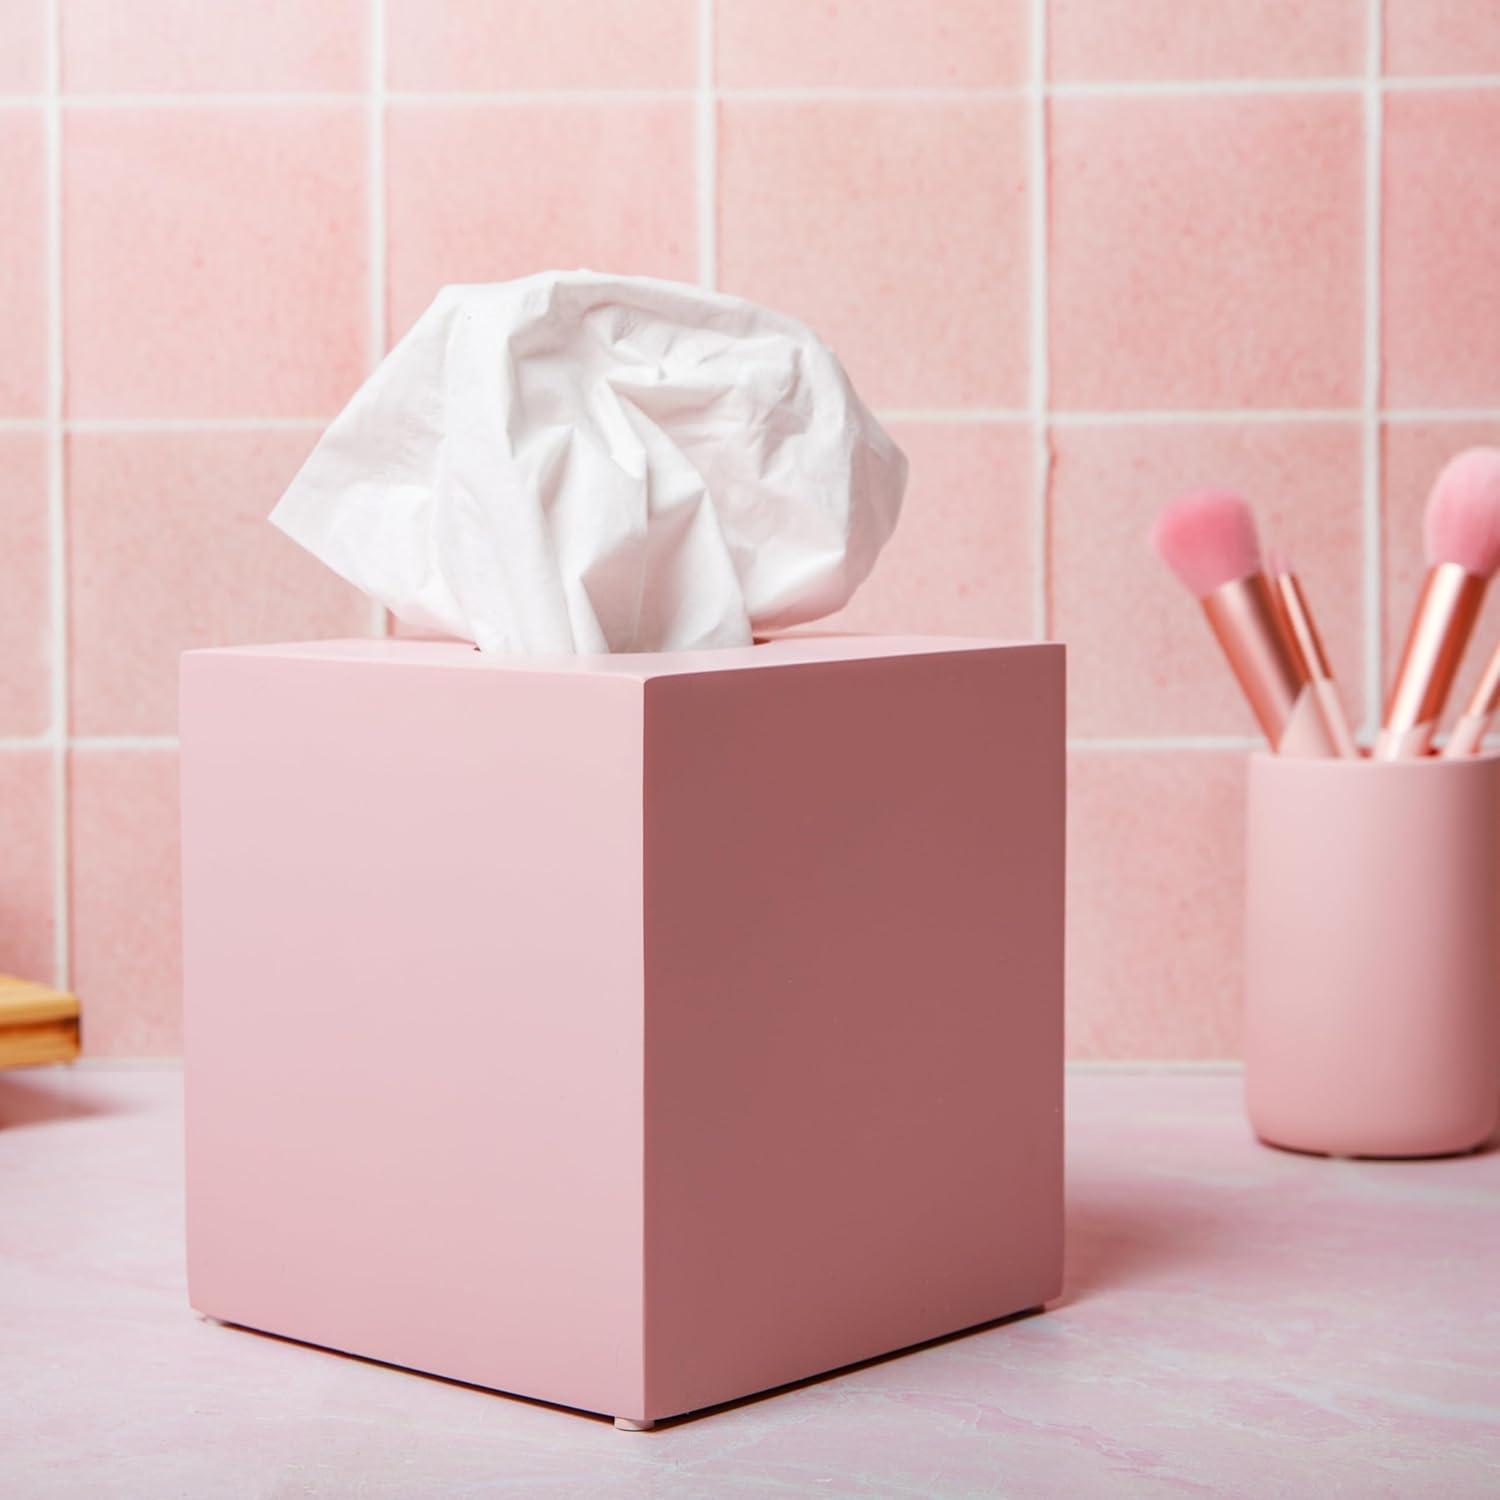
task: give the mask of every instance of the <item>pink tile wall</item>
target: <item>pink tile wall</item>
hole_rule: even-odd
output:
[[[750,0],[276,0],[232,7],[175,0],[0,0],[0,527],[0,966],[76,985],[94,1053],[163,1054],[178,1049],[175,667],[185,646],[382,629],[374,611],[262,520],[321,427],[443,283],[579,264],[698,280],[784,306],[827,335],[913,461],[908,507],[895,539],[841,625],[1060,638],[1071,644],[1070,1049],[1081,1057],[1223,1057],[1236,1051],[1241,755],[1254,731],[1192,609],[1146,553],[1142,533],[1163,498],[1194,483],[1242,486],[1298,560],[1356,717],[1370,721],[1417,582],[1420,505],[1435,469],[1454,446],[1500,438],[1500,9],[1485,0],[983,0],[871,0],[862,6]]]

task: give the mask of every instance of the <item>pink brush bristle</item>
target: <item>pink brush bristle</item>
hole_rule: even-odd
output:
[[[1457,563],[1471,574],[1487,579],[1500,567],[1500,448],[1478,447],[1461,452],[1447,463],[1433,485],[1425,513],[1424,534],[1428,564]]]
[[[1158,517],[1150,536],[1153,549],[1197,598],[1204,598],[1225,584],[1261,571],[1260,551],[1253,515],[1243,498],[1228,491],[1204,490],[1186,495],[1168,504]]]

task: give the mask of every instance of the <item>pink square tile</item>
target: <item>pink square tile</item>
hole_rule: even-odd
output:
[[[697,261],[693,107],[687,101],[391,107],[388,126],[388,187],[391,335],[398,338],[446,283],[498,281],[549,269],[581,267],[691,281]]]
[[[1082,751],[1069,755],[1067,1047],[1072,1058],[1226,1058],[1238,1055],[1242,906],[1244,756],[1231,753],[1196,751]]]
[[[690,88],[697,82],[697,0],[505,0],[387,0],[389,82],[394,89],[412,91]]]
[[[939,7],[926,0],[867,0],[857,5],[811,4],[804,0],[717,0],[715,8],[716,80],[721,87],[809,86],[874,88],[898,86],[935,88],[1014,86],[1026,80],[1028,0],[947,0]]]
[[[1191,0],[1048,0],[1050,76],[1067,81],[1195,80],[1219,78],[1346,77],[1363,73],[1367,0]]]
[[[1052,397],[1057,407],[1080,409],[1342,406],[1357,405],[1361,392],[1363,223],[1361,105],[1355,96],[1279,95],[1061,99],[1053,101],[1050,300]]]
[[[342,91],[362,89],[368,81],[369,0],[260,0],[254,4],[206,4],[201,0],[65,0],[62,6],[62,86],[71,93],[282,90]]]
[[[266,517],[315,441],[312,432],[77,433],[67,451],[72,728],[79,734],[170,734],[175,730],[179,653],[193,647],[367,634],[372,610],[366,599],[270,525]]]
[[[64,292],[70,414],[76,417],[319,416],[337,411],[358,383],[366,366],[368,309],[365,114],[359,106],[280,106],[71,110],[65,115]]]
[[[44,412],[47,348],[45,161],[42,117],[39,109],[0,110],[0,191],[5,203],[3,230],[0,234],[0,417],[37,416]]]
[[[1500,14],[1493,0],[1384,0],[1384,70],[1390,75],[1468,75],[1500,73]]]
[[[890,424],[891,433],[910,459],[910,478],[899,524],[868,579],[845,609],[830,618],[830,626],[858,631],[1032,637],[1031,437],[1027,425],[906,422]]]
[[[83,1043],[86,1054],[116,1056],[172,1056],[181,1052],[180,872],[178,829],[178,758],[175,749],[106,750],[84,748],[71,752],[69,770],[71,862],[72,985],[83,1004]]]
[[[1084,737],[1150,737],[1189,734],[1257,735],[1258,730],[1202,616],[1200,607],[1149,549],[1148,533],[1160,506],[1184,491],[1210,485],[1236,489],[1254,504],[1265,544],[1276,541],[1289,551],[1306,590],[1353,722],[1362,720],[1361,639],[1362,563],[1360,429],[1352,421],[1061,427],[1054,431],[1055,464],[1051,492],[1052,634],[1069,643],[1070,733]]]
[[[1019,100],[790,102],[730,99],[720,110],[719,285],[803,318],[836,349],[867,402],[898,407],[1021,406],[1026,400],[1029,377],[1026,148],[1024,110]]]
[[[1459,450],[1473,445],[1500,445],[1500,420],[1454,422],[1390,423],[1382,433],[1383,489],[1382,562],[1384,617],[1382,705],[1385,700],[1409,627],[1412,610],[1426,572],[1422,535],[1423,513],[1433,482],[1445,462]],[[1493,648],[1500,639],[1500,585],[1491,588],[1450,699],[1443,727],[1447,728],[1463,708]]]
[[[39,433],[0,431],[0,548],[3,553],[3,582],[0,586],[0,737],[34,735],[46,730],[50,721],[50,573],[45,442]]]
[[[1492,405],[1500,401],[1500,280],[1494,273],[1500,250],[1500,176],[1493,168],[1500,146],[1500,91],[1390,93],[1385,100],[1385,130],[1383,367],[1386,404],[1396,407]]]
[[[45,90],[47,78],[47,54],[48,0],[0,0],[0,93],[39,93]]]
[[[0,872],[0,973],[46,982],[54,982],[53,843],[52,781],[51,754],[43,750],[0,750]]]

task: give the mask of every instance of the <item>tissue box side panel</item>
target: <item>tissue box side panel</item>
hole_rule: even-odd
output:
[[[224,1320],[459,1379],[608,1413],[642,1410],[642,1181],[641,693],[629,681],[229,652],[192,653],[184,659],[181,708],[190,1298],[197,1309]]]
[[[1063,652],[1058,646],[1022,646],[670,679],[648,684],[646,720],[647,1380],[650,1416],[697,1409],[1039,1305],[1060,1291],[1062,1238]]]

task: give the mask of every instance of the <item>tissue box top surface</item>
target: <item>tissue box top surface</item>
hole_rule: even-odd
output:
[[[425,666],[464,671],[516,671],[645,682],[653,679],[716,672],[1003,648],[1061,651],[1055,643],[1013,642],[985,638],[914,635],[889,636],[809,632],[776,637],[752,646],[681,652],[559,655],[519,655],[482,652],[465,641],[398,638],[340,639],[217,648],[186,652],[185,659],[214,655],[252,656],[377,665]]]

